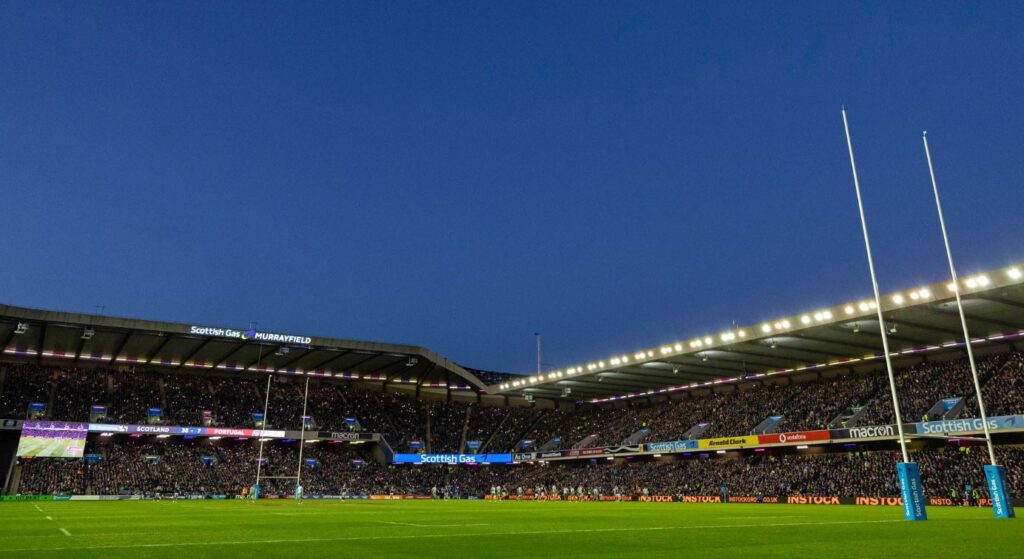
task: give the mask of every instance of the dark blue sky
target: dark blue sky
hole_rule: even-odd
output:
[[[274,331],[422,344],[469,366],[520,371],[533,368],[533,331],[544,333],[546,363],[561,366],[802,311],[870,294],[839,109],[848,104],[883,291],[943,279],[945,264],[919,135],[928,128],[955,249],[964,274],[1022,259],[1024,12],[1020,3],[725,3],[637,2],[53,3],[3,1],[0,6],[0,303],[91,312],[101,304],[109,314],[240,327],[252,320]]]

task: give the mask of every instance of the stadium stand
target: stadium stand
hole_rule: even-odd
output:
[[[346,418],[355,418],[362,430],[380,432],[395,450],[408,449],[408,442],[418,440],[430,445],[433,452],[458,452],[466,440],[482,440],[490,451],[515,451],[523,440],[532,440],[535,449],[570,449],[587,439],[590,446],[617,445],[646,428],[647,433],[636,441],[676,440],[697,423],[709,423],[704,438],[747,434],[766,417],[780,415],[779,430],[796,431],[826,428],[841,410],[852,406],[866,406],[858,425],[884,425],[892,422],[891,401],[885,373],[878,371],[870,374],[829,378],[818,381],[789,384],[747,385],[734,390],[650,403],[640,400],[627,407],[584,406],[574,410],[515,407],[500,408],[439,400],[419,400],[405,393],[381,393],[320,379],[311,380],[308,414],[324,429],[347,429]],[[219,426],[252,427],[254,412],[262,412],[265,386],[249,378],[182,373],[171,375],[139,370],[81,369],[9,364],[3,367],[5,378],[1,398],[7,418],[26,418],[30,402],[46,402],[48,419],[87,421],[91,404],[108,405],[108,421],[126,424],[147,423],[149,408],[162,408],[161,425],[201,425],[203,410],[211,410]],[[906,422],[921,421],[935,402],[952,397],[965,398],[960,417],[978,416],[965,359],[915,365],[896,372]],[[978,364],[991,416],[1024,412],[1019,396],[1024,380],[1024,355],[1007,352],[981,360]],[[300,429],[303,395],[302,378],[280,377],[272,384],[267,421],[268,428]]]
[[[409,466],[386,464],[389,453],[553,453],[620,447],[638,449],[640,444],[761,434],[890,425],[894,421],[887,375],[878,361],[854,369],[761,377],[665,394],[607,400],[603,403],[547,399],[542,402],[452,390],[454,366],[438,377],[415,384],[400,376],[423,365],[404,355],[377,355],[365,350],[362,358],[392,371],[383,383],[354,382],[341,375],[274,374],[268,387],[264,372],[230,370],[210,362],[202,367],[119,364],[112,358],[93,365],[77,358],[68,367],[39,358],[0,361],[0,420],[32,419],[126,425],[224,427],[232,430],[258,427],[253,414],[266,413],[264,428],[293,433],[303,428],[302,409],[308,383],[307,415],[312,417],[311,429],[352,435],[373,434],[373,444],[315,441],[303,445],[303,479],[308,495],[408,495],[486,496],[494,485],[523,495],[583,488],[588,495],[718,495],[723,486],[732,494],[751,498],[897,496],[893,466],[899,458],[891,438],[876,443],[819,446],[803,453],[781,448],[733,450],[725,456],[701,450],[597,459],[586,458],[501,466]],[[254,481],[260,449],[255,438],[235,435],[209,438],[90,433],[84,449],[89,459],[13,458],[5,489],[23,494],[157,495],[235,495]],[[895,374],[905,422],[977,418],[978,411],[967,360],[947,354],[905,360]],[[965,485],[982,488],[986,451],[973,440],[918,440],[912,449],[929,496],[938,499]],[[1009,345],[985,351],[977,362],[990,417],[1024,413],[1024,355]],[[265,443],[261,471],[266,495],[288,495],[299,464],[299,442],[278,437]],[[1023,493],[1021,436],[1009,435],[997,449],[999,459],[1010,471],[1013,491]],[[479,377],[474,386],[511,382],[512,374],[469,370]],[[223,348],[231,353],[246,350],[244,346]],[[447,388],[421,392],[421,385]],[[315,361],[340,359],[332,353]]]

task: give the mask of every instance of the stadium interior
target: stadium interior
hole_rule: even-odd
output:
[[[984,503],[987,450],[977,436],[980,414],[949,285],[942,283],[885,295],[884,306],[903,417],[895,418],[871,301],[859,301],[527,376],[465,368],[422,347],[296,336],[0,306],[0,419],[0,473],[6,495],[77,495],[234,497],[250,486],[260,470],[265,497],[291,497],[299,475],[307,497],[389,497],[639,499],[643,497],[704,498],[724,495],[763,502],[823,499],[894,498],[900,494],[893,468],[899,461],[897,419],[908,429],[913,461],[920,465],[925,491],[934,504],[953,504],[952,493]],[[1013,266],[966,278],[962,286],[984,399],[999,462],[1008,468],[1012,495],[1024,495],[1024,405],[1023,288],[1019,267]],[[75,457],[47,458],[20,451],[22,429],[62,429],[82,426],[84,442]],[[463,464],[396,463],[402,455],[443,455]],[[474,458],[507,455],[506,463]]]

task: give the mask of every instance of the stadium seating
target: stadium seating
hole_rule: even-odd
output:
[[[434,453],[468,452],[467,441],[481,441],[481,452],[502,452],[541,448],[569,449],[582,442],[597,446],[680,439],[696,423],[709,423],[704,438],[747,434],[768,416],[781,415],[780,431],[823,429],[846,408],[864,406],[858,425],[880,425],[893,422],[888,385],[883,371],[809,382],[757,384],[659,402],[637,400],[623,407],[582,406],[575,410],[532,407],[495,407],[461,401],[419,400],[405,393],[382,392],[325,379],[310,379],[308,410],[318,428],[380,432],[394,451],[409,450],[415,440]],[[736,495],[895,495],[895,453],[886,451],[795,456],[764,454],[737,459],[700,458],[660,461],[630,460],[553,464],[537,467],[417,468],[385,466],[345,445],[309,445],[303,457],[318,460],[306,473],[309,492],[426,493],[436,486],[455,495],[483,495],[490,486],[519,487],[578,485],[610,492],[612,487],[645,487],[652,492],[695,495],[714,494],[723,483]],[[0,413],[5,418],[25,418],[31,402],[47,403],[46,418],[87,422],[92,404],[105,405],[108,423],[140,424],[149,421],[149,408],[162,409],[161,424],[201,425],[204,411],[211,411],[215,426],[253,427],[253,412],[262,412],[266,394],[265,377],[186,373],[137,369],[67,368],[22,364],[0,364]],[[98,461],[21,459],[17,489],[23,493],[231,493],[253,481],[258,449],[252,441],[117,439],[90,439],[86,451],[102,456]],[[896,372],[905,421],[919,421],[936,402],[952,396],[965,398],[964,418],[977,416],[973,387],[965,359],[919,364]],[[965,483],[983,486],[980,474],[985,455],[976,448],[939,447],[916,451],[926,489],[933,496],[946,496],[950,488]],[[1024,354],[1005,353],[979,359],[979,370],[990,416],[1024,412]],[[278,377],[272,382],[266,426],[281,429],[300,428],[305,377]],[[265,444],[266,476],[289,476],[298,463],[297,444]],[[1024,450],[1000,447],[1001,460],[1014,472],[1024,467]],[[288,493],[289,480],[268,480],[269,491]],[[1016,494],[1024,493],[1020,475],[1010,475]]]

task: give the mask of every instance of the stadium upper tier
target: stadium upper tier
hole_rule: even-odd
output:
[[[886,425],[895,424],[887,378],[882,366],[871,371],[817,378],[780,378],[681,394],[676,398],[634,399],[612,405],[583,405],[567,407],[505,406],[473,402],[433,395],[434,399],[417,398],[404,391],[369,390],[349,380],[278,375],[269,386],[261,377],[223,372],[169,371],[164,369],[84,367],[76,368],[0,362],[0,419],[43,418],[56,421],[250,428],[258,426],[254,414],[262,414],[266,403],[265,429],[300,430],[304,408],[313,428],[328,431],[355,430],[380,434],[394,452],[422,449],[434,453],[536,451],[623,446],[663,441]],[[969,367],[963,358],[940,361],[923,361],[895,372],[905,423],[979,417]],[[987,351],[978,356],[979,377],[989,416],[1014,416],[1024,411],[1024,355],[1016,351]],[[309,378],[308,401],[304,384]]]
[[[85,362],[109,365],[143,365],[173,369],[216,370],[240,372],[299,374],[357,379],[369,382],[391,383],[452,390],[483,391],[484,383],[464,368],[423,347],[286,334],[250,328],[236,328],[184,324],[40,310],[0,305],[0,343],[6,359],[21,359],[41,363],[45,361]]]
[[[142,365],[179,370],[211,370],[320,376],[444,391],[463,391],[514,398],[596,403],[635,398],[643,398],[791,374],[814,373],[837,368],[854,371],[870,370],[883,360],[875,301],[865,298],[723,331],[718,331],[528,376],[467,369],[423,347],[296,335],[255,329],[183,324],[39,310],[0,305],[0,343],[5,359],[41,363],[45,361],[117,365]],[[925,354],[962,350],[963,336],[952,283],[942,282],[883,295],[882,311],[892,354],[903,366]],[[1024,263],[962,277],[959,288],[975,345],[1018,338],[1024,331]]]
[[[873,367],[883,360],[877,308],[873,298],[864,298],[727,330],[710,331],[695,337],[619,354],[488,386],[488,393],[584,401],[596,403],[705,388],[719,384],[756,380],[768,377],[838,368],[858,370]],[[952,283],[947,281],[886,294],[880,298],[892,356],[899,358],[917,358],[921,355],[961,347],[963,335]],[[972,340],[978,345],[1024,335],[1024,265],[1015,265],[960,277],[960,291]]]

